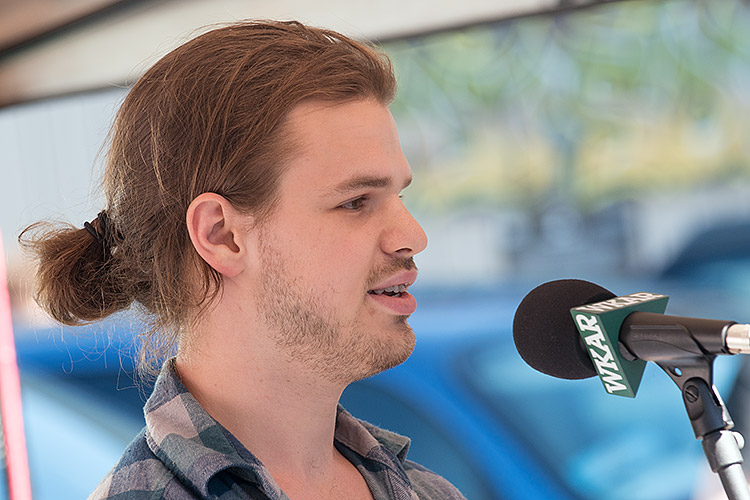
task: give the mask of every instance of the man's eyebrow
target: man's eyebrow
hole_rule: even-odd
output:
[[[347,193],[365,188],[386,188],[391,186],[393,182],[392,177],[366,176],[361,176],[350,179],[339,184],[334,187],[334,191],[342,194]],[[410,185],[412,181],[412,177],[411,176],[407,178],[402,187],[403,190]]]

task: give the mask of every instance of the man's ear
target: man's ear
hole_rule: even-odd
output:
[[[187,227],[192,244],[200,256],[216,271],[228,277],[236,276],[244,269],[245,244],[242,236],[248,224],[245,216],[241,216],[225,198],[215,193],[206,192],[199,195],[189,205],[186,216]]]

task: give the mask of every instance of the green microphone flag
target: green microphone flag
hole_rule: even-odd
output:
[[[637,359],[630,361],[622,357],[619,348],[619,337],[621,324],[629,314],[636,311],[664,313],[669,296],[644,292],[640,292],[574,308],[570,310],[585,347],[603,384],[606,391],[611,394],[628,397],[635,397],[647,362]]]

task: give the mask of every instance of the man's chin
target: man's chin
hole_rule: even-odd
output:
[[[414,350],[416,342],[414,332],[407,322],[408,317],[405,315],[400,323],[401,328],[394,336],[377,348],[378,352],[373,355],[367,370],[362,373],[352,381],[356,381],[376,375],[402,364],[410,357]]]

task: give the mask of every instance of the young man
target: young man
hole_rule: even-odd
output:
[[[370,47],[338,34],[293,23],[267,22],[233,25],[206,33],[165,56],[139,80],[123,103],[113,129],[105,176],[108,208],[83,228],[46,229],[39,225],[21,237],[39,255],[38,300],[56,319],[71,324],[95,320],[135,304],[151,318],[153,329],[142,361],[146,364],[177,344],[177,352],[164,365],[145,409],[146,427],[91,496],[95,499],[186,498],[319,499],[458,499],[462,495],[444,479],[405,459],[409,440],[355,419],[337,404],[346,385],[404,362],[414,348],[414,335],[406,320],[417,305],[408,289],[417,277],[413,256],[426,248],[425,234],[403,205],[399,194],[411,181],[410,168],[400,149],[396,128],[387,107],[396,89],[389,61]]]

